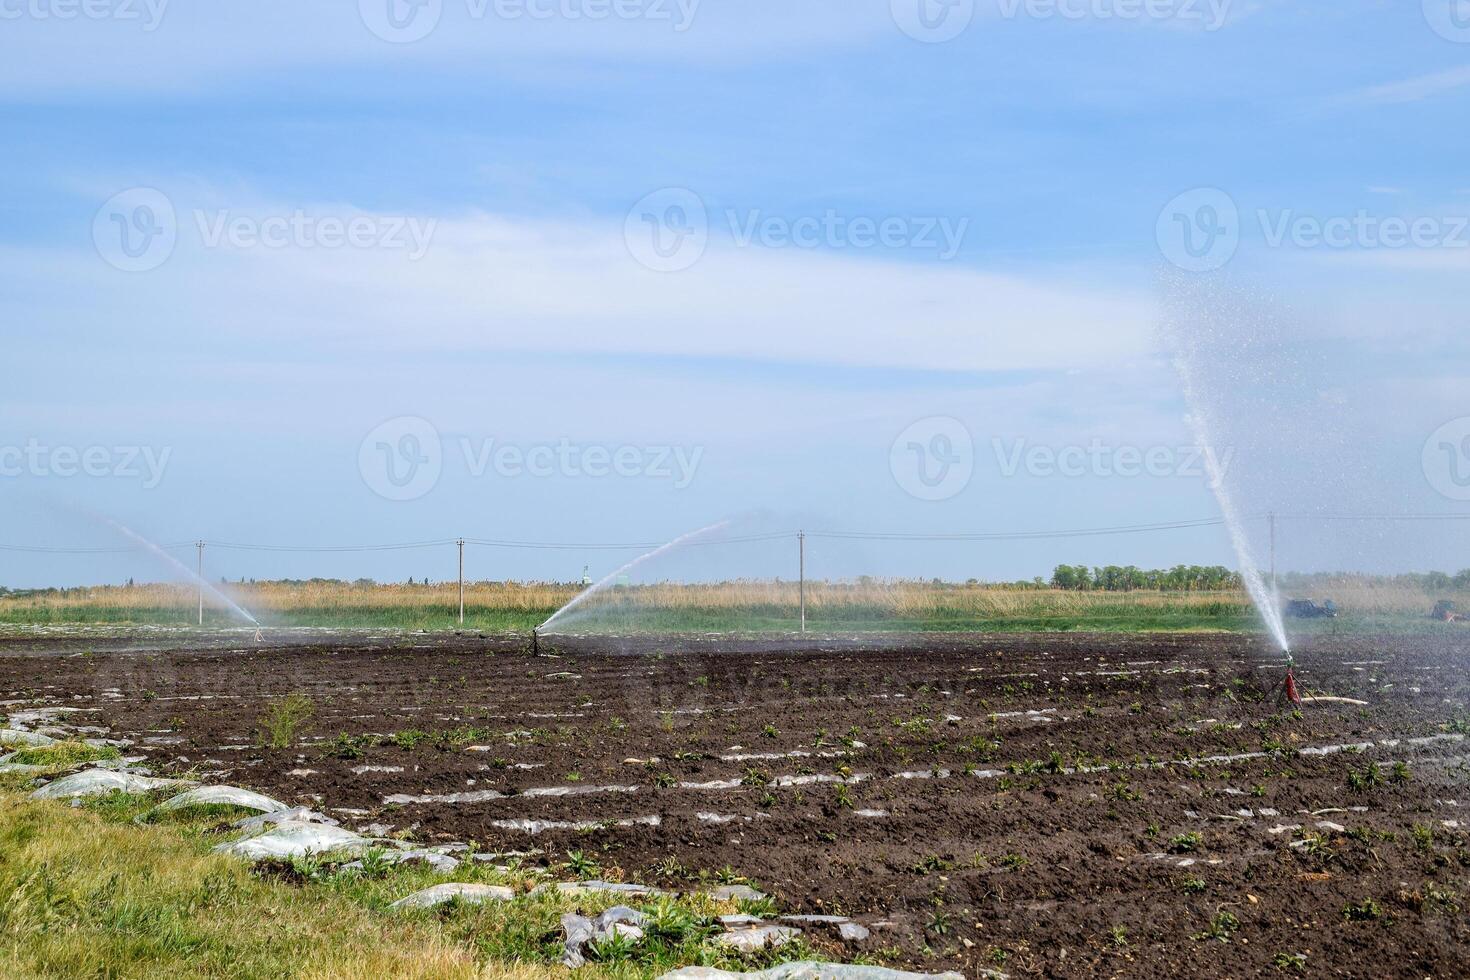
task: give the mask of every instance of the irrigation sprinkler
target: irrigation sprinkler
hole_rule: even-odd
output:
[[[1299,709],[1304,701],[1294,674],[1294,655],[1288,650],[1286,654],[1286,673],[1282,681],[1272,688],[1267,696],[1275,695],[1276,691],[1281,691],[1286,700]]]
[[[532,655],[539,655],[539,626],[532,629],[532,642],[531,649]]]
[[[1287,656],[1287,671],[1284,683],[1285,697],[1297,707],[1301,707],[1302,699],[1294,675],[1294,658],[1288,651]]]

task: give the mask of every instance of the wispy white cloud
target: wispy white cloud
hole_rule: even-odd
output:
[[[1403,104],[1421,101],[1470,86],[1470,65],[1371,87],[1358,92],[1349,100],[1371,104]]]
[[[15,250],[7,261],[11,274],[62,292],[81,282],[100,322],[117,322],[106,310],[151,310],[146,318],[111,328],[169,335],[208,327],[209,336],[267,343],[318,343],[348,340],[380,350],[459,351],[674,356],[939,371],[1059,370],[1123,363],[1148,351],[1152,318],[1150,298],[1124,288],[1104,288],[1046,275],[1003,275],[950,264],[712,243],[703,258],[686,271],[660,274],[638,265],[624,241],[622,223],[529,221],[484,214],[439,221],[423,258],[411,262],[406,250],[205,246],[207,235],[222,219],[212,211],[201,217],[180,206],[178,248],[164,266],[146,273],[119,273],[90,251]],[[77,311],[42,303],[31,316],[77,324]],[[305,208],[310,215],[359,215],[338,205]],[[291,214],[295,208],[257,207],[250,213]]]
[[[744,0],[739,5],[702,0],[637,0],[612,6],[566,0],[452,0],[415,6],[382,0],[301,3],[294,0],[256,0],[244,5],[202,5],[164,0],[100,0],[97,16],[55,17],[47,4],[32,4],[4,21],[4,58],[0,60],[0,100],[23,101],[86,92],[101,96],[142,91],[167,96],[233,89],[247,82],[253,90],[298,84],[305,78],[358,68],[429,70],[438,75],[492,76],[507,73],[564,82],[566,76],[620,64],[742,64],[787,58],[798,52],[863,44],[880,37],[901,39],[885,0]],[[395,8],[408,33],[395,34],[382,13]]]

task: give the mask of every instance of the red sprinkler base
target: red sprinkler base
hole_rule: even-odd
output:
[[[1295,680],[1293,669],[1289,667],[1285,679],[1285,694],[1288,700],[1299,707],[1302,703],[1302,699]]]

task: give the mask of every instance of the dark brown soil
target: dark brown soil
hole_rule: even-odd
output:
[[[1241,977],[1294,975],[1298,954],[1306,976],[1459,977],[1470,975],[1470,779],[1465,768],[1470,630],[1437,636],[1319,641],[1297,657],[1303,689],[1368,703],[1315,702],[1294,715],[1270,689],[1282,679],[1280,661],[1255,640],[1228,636],[1037,635],[920,637],[883,650],[833,639],[762,647],[729,639],[631,644],[616,653],[589,639],[529,653],[523,641],[465,636],[294,636],[290,645],[253,647],[248,637],[0,638],[0,685],[9,700],[87,709],[66,719],[134,739],[161,771],[189,770],[334,812],[348,826],[386,825],[426,840],[472,840],[491,850],[541,848],[548,863],[577,848],[630,878],[675,886],[728,865],[774,896],[784,912],[850,914],[874,929],[871,940],[833,955],[865,954],[921,970],[999,968],[1013,976]],[[259,749],[259,721],[274,701],[300,691],[315,709],[293,749]],[[384,802],[390,795],[427,796],[488,790],[506,795],[466,802]],[[535,833],[494,823],[517,819],[598,823]],[[375,736],[414,731],[429,734],[410,749]],[[526,792],[557,787],[595,792],[558,796]],[[1302,752],[1354,743],[1359,751]],[[737,780],[735,787],[681,785]]]

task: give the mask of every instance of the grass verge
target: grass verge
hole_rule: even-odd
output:
[[[465,861],[455,873],[437,873],[421,865],[379,866],[355,872],[318,859],[287,863],[272,874],[258,874],[237,860],[208,853],[227,826],[218,816],[196,815],[142,827],[132,821],[156,802],[151,798],[118,794],[73,808],[0,789],[0,896],[0,975],[7,977],[257,977],[532,978],[569,976],[560,964],[560,914],[575,910],[592,915],[623,900],[606,894],[524,893],[548,877],[544,870]],[[590,979],[648,977],[689,963],[745,969],[769,965],[776,954],[741,959],[708,944],[714,915],[737,908],[699,895],[630,903],[653,915],[646,940],[636,948],[613,949],[576,975]],[[448,880],[506,884],[518,890],[516,901],[409,913],[390,911],[387,904],[420,888]],[[812,948],[797,942],[781,950],[780,959],[810,957]]]

